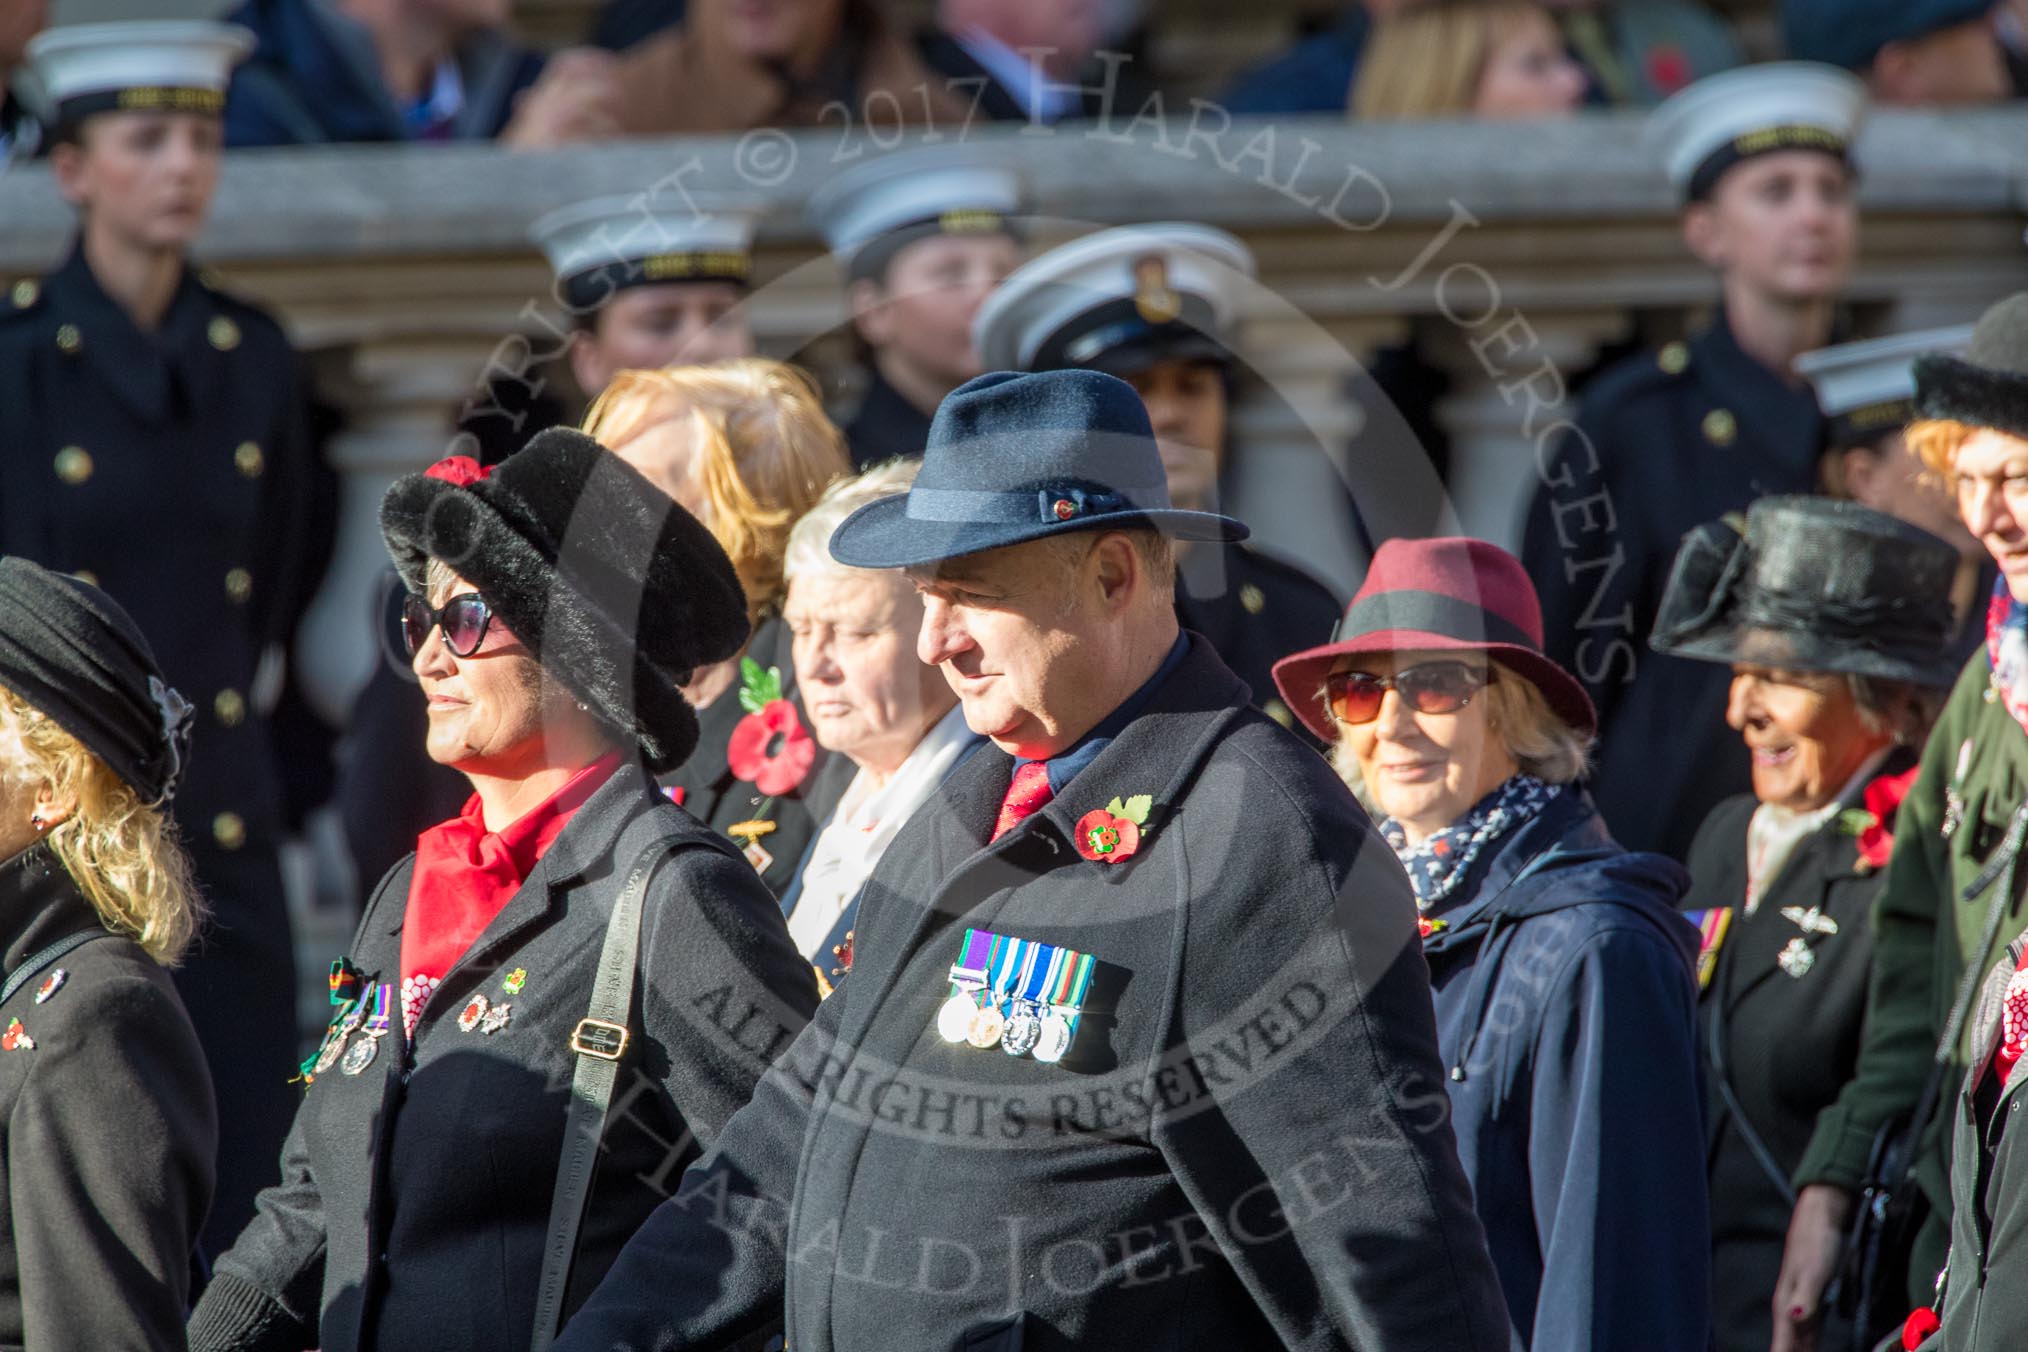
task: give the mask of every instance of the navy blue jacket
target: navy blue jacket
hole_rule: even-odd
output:
[[[1434,914],[1444,924],[1425,944],[1458,1144],[1517,1334],[1531,1352],[1702,1352],[1707,1347],[1709,1247],[1693,968],[1698,934],[1674,909],[1690,880],[1673,860],[1621,850],[1584,792],[1571,786],[1474,864],[1458,903]]]
[[[225,116],[225,140],[233,147],[406,140],[412,137],[383,81],[368,35],[362,27],[308,0],[244,0],[226,18],[255,32],[255,53],[232,75]],[[498,135],[512,116],[514,97],[536,81],[543,59],[493,32],[482,32],[466,40],[456,55],[466,103],[452,124],[452,139],[489,139]]]

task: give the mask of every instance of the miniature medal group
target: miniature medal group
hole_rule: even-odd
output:
[[[1092,956],[1061,947],[969,929],[965,932],[961,960],[950,969],[951,992],[938,1014],[935,1027],[945,1042],[987,1050],[997,1046],[1008,1055],[1052,1063],[1062,1060],[1072,1043],[1096,965]]]
[[[301,1078],[306,1085],[335,1068],[354,1077],[368,1069],[378,1057],[382,1040],[390,1033],[395,1003],[391,983],[370,981],[345,958],[333,962],[329,979],[331,1004],[336,1008],[316,1053],[301,1065]],[[461,1032],[497,1033],[509,1025],[514,1007],[507,1000],[475,992],[460,1013],[456,1021]],[[506,996],[518,995],[527,980],[527,970],[517,967],[504,978],[501,989]]]

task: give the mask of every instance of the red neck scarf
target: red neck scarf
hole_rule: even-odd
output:
[[[401,950],[401,999],[405,1031],[411,1038],[421,1013],[440,982],[520,888],[537,863],[581,805],[621,766],[622,754],[614,750],[579,771],[553,795],[495,834],[485,829],[480,799],[475,793],[459,816],[423,832],[418,840],[411,887],[404,916]]]

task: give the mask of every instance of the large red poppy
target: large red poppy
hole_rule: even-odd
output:
[[[791,700],[777,699],[765,703],[758,712],[748,714],[735,726],[727,746],[727,765],[740,780],[752,782],[763,795],[776,796],[791,792],[802,783],[815,761],[817,744],[803,726]]]
[[[1920,766],[1912,766],[1900,775],[1878,777],[1866,787],[1863,796],[1864,809],[1873,816],[1873,822],[1857,837],[1858,856],[1868,870],[1883,868],[1889,860],[1893,844],[1892,827],[1902,801],[1906,797],[1919,773]]]

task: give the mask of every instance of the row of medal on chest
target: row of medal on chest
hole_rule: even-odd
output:
[[[306,1085],[335,1066],[347,1075],[359,1075],[374,1063],[382,1040],[391,1031],[394,1008],[391,982],[369,983],[344,958],[333,963],[330,976],[331,1003],[337,1008],[316,1053],[301,1066],[301,1078]],[[490,1035],[508,1027],[514,1007],[508,1001],[475,992],[457,1016],[460,1032]],[[414,1022],[406,1013],[411,1008],[418,1012],[438,983],[429,977],[405,977],[401,996],[406,1025]],[[527,978],[526,969],[516,968],[502,979],[502,992],[509,996],[519,994]]]
[[[1011,1057],[1029,1056],[1048,1064],[1062,1060],[1073,1041],[1095,967],[1093,956],[1058,946],[970,929],[965,932],[960,960],[950,968],[951,993],[937,1013],[936,1028],[944,1042],[988,1050],[997,1047]]]

